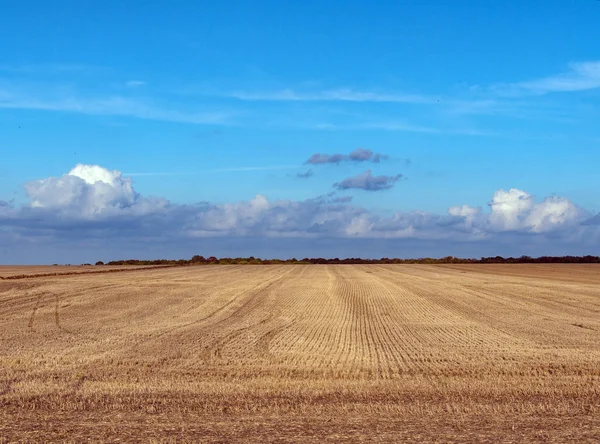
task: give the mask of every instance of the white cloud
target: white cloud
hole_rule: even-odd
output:
[[[374,223],[371,216],[367,214],[362,214],[351,219],[349,223],[345,228],[344,233],[350,236],[361,236],[368,235],[372,230]]]
[[[97,165],[93,165],[77,164],[67,175],[77,177],[83,180],[90,185],[94,185],[99,182],[109,185],[114,188],[127,188],[128,193],[132,193],[131,180],[123,177],[121,172],[114,170],[109,170]]]
[[[450,207],[448,211],[450,215],[464,217],[470,219],[480,214],[481,210],[478,208],[472,207],[468,205],[464,205],[460,206],[456,206]]]
[[[257,195],[256,197],[247,202],[241,202],[233,204],[226,204],[218,206],[214,206],[208,210],[198,214],[195,225],[202,231],[223,231],[230,232],[238,230],[244,230],[256,226],[261,220],[271,205],[265,195]]]
[[[131,179],[123,176],[121,172],[104,168],[96,165],[88,165],[78,164],[72,170],[60,177],[53,177],[29,182],[24,185],[26,193],[30,200],[29,206],[34,209],[42,209],[50,211],[54,215],[73,220],[82,219],[98,220],[103,218],[136,215],[140,216],[164,208],[167,202],[162,199],[148,199],[142,198],[134,191]]]
[[[529,212],[534,205],[534,201],[532,196],[525,192],[517,189],[510,189],[508,192],[501,189],[496,191],[490,204],[492,212],[489,219],[492,226],[499,231],[508,230],[515,230],[520,228],[523,224],[523,215]]]
[[[507,191],[501,189],[496,192],[490,205],[492,212],[488,219],[492,229],[499,231],[507,231],[524,230],[538,233],[551,231],[580,221],[584,215],[582,211],[566,198],[556,197],[548,197],[540,203],[536,203],[534,197],[525,191],[514,189]]]
[[[557,227],[572,225],[581,219],[583,215],[582,211],[566,198],[558,197],[548,197],[542,202],[535,205],[533,210],[528,215],[525,223],[531,230],[538,233],[551,231]]]
[[[472,227],[475,222],[480,218],[481,214],[481,209],[467,205],[460,206],[454,206],[449,208],[448,214],[452,216],[464,218],[465,222],[468,227]]]

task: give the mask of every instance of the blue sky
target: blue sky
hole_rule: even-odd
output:
[[[600,3],[592,0],[531,2],[411,1],[339,1],[99,2],[5,1],[0,20],[0,262],[88,260],[79,247],[86,241],[88,256],[157,255],[144,245],[161,241],[160,256],[193,255],[206,249],[217,254],[253,254],[259,244],[263,255],[285,257],[310,247],[329,257],[345,251],[371,255],[477,255],[501,250],[506,254],[600,253],[596,215],[600,210],[597,166],[600,162]],[[340,155],[341,161],[306,164],[313,154]],[[128,232],[124,226],[134,220],[149,231]],[[351,158],[356,153],[381,154],[377,161]],[[132,243],[125,250],[123,237]]]

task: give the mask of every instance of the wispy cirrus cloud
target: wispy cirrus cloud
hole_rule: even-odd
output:
[[[53,74],[76,73],[81,73],[86,72],[93,73],[108,72],[112,70],[104,66],[89,65],[78,63],[39,63],[35,64],[0,64],[0,72],[19,74]]]
[[[365,116],[346,123],[334,123],[325,121],[315,122],[299,122],[296,120],[292,122],[284,122],[278,121],[276,125],[270,125],[273,127],[289,127],[299,129],[326,131],[363,131],[380,130],[402,132],[427,133],[434,134],[453,134],[476,135],[489,135],[490,133],[473,129],[458,129],[430,126],[415,124],[405,121],[390,121],[383,118],[379,120],[370,116]]]
[[[3,81],[0,85],[0,109],[13,109],[50,111],[97,115],[104,115],[130,117],[148,120],[197,124],[224,125],[228,124],[233,116],[232,112],[216,111],[197,111],[172,107],[158,104],[152,101],[115,95],[108,95],[104,97],[97,97],[84,96],[70,90],[64,91],[59,88],[49,88],[47,92],[43,92],[41,86],[29,89],[20,85],[12,85]]]
[[[562,92],[575,92],[596,89],[600,88],[600,61],[588,61],[584,62],[573,62],[568,65],[568,69],[562,73],[538,79],[527,81],[505,84],[499,84],[492,87],[493,91],[502,94],[514,95],[525,94],[544,94]]]
[[[257,91],[237,90],[230,92],[204,90],[196,93],[171,93],[149,87],[145,81],[137,79],[102,82],[102,86],[91,87],[90,75],[109,68],[71,64],[0,65],[0,74],[5,73],[4,79],[0,78],[0,108],[40,110],[98,115],[108,115],[160,121],[214,125],[231,125],[266,128],[300,128],[308,130],[347,131],[386,131],[469,136],[502,136],[488,122],[486,129],[460,117],[479,115],[544,120],[565,121],[565,105],[549,97],[545,99],[534,97],[551,93],[585,91],[600,88],[600,61],[572,62],[563,73],[527,81],[491,85],[453,91],[452,95],[405,93],[379,89],[375,91],[348,88],[314,89],[288,88]],[[302,114],[296,117],[273,109],[279,106],[285,107],[288,102],[303,102],[294,106],[302,109]],[[76,82],[71,84],[61,83],[71,72],[76,79],[85,74],[86,86],[79,90]],[[427,109],[427,113],[410,112],[405,109],[410,106]],[[36,76],[45,80],[38,83],[27,83],[23,79]],[[199,109],[199,103],[211,103],[215,109]],[[277,102],[262,106],[247,102]],[[198,94],[207,97],[207,101],[196,101]],[[568,108],[573,115],[586,112]],[[365,108],[359,104],[372,104]],[[390,111],[396,104],[398,109]],[[581,120],[573,116],[572,121]]]
[[[128,176],[134,177],[155,176],[187,176],[207,174],[211,174],[235,172],[273,171],[293,169],[299,167],[296,165],[267,165],[263,166],[243,166],[223,168],[211,169],[195,171],[183,171],[161,172],[142,172],[124,173]]]
[[[414,124],[404,121],[382,120],[380,121],[373,121],[357,124],[354,129],[379,130],[398,132],[409,132],[429,134],[444,134],[455,135],[478,136],[495,136],[499,134],[494,131],[480,129],[476,128],[460,127],[456,128],[445,125],[433,126],[426,126]]]
[[[117,93],[82,92],[69,85],[62,85],[49,82],[30,83],[18,82],[0,78],[0,109],[18,109],[76,113],[81,114],[118,116],[160,121],[207,125],[227,125],[292,128],[297,126],[314,129],[337,131],[362,129],[367,130],[381,130],[429,133],[440,133],[455,132],[438,128],[400,122],[365,121],[369,116],[354,116],[352,121],[347,123],[317,124],[303,126],[296,120],[287,119],[274,124],[269,122],[275,118],[267,112],[258,120],[252,120],[242,107],[232,107],[230,103],[223,110],[197,111],[193,109],[196,105],[187,100],[174,100],[168,97],[158,101],[152,98],[152,91],[144,89],[145,97],[129,96],[121,90]],[[131,81],[129,89],[136,89],[144,85],[139,81]]]
[[[361,91],[345,88],[335,89],[317,91],[297,91],[293,89],[285,89],[270,91],[253,92],[243,91],[236,91],[224,94],[227,97],[233,98],[245,101],[284,101],[329,102],[367,102],[400,103],[425,104],[438,102],[439,98],[424,95],[414,94],[399,94],[380,92]]]
[[[329,102],[382,103],[433,106],[443,111],[448,110],[455,110],[471,114],[488,114],[493,113],[505,104],[500,103],[492,98],[474,98],[455,96],[450,97],[437,94],[415,94],[409,93],[360,91],[346,88],[317,91],[297,91],[290,88],[277,90],[252,92],[253,91],[236,91],[223,94],[224,97],[234,98],[243,101],[284,102]],[[433,132],[433,129],[423,126],[394,124],[384,125],[389,129],[425,132]],[[324,129],[338,127],[335,125],[323,124]]]

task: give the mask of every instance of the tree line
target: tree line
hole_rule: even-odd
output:
[[[511,264],[534,263],[600,263],[600,257],[588,255],[584,256],[545,256],[535,257],[525,256],[505,258],[501,256],[474,258],[462,258],[451,256],[440,258],[415,258],[411,259],[391,258],[370,259],[358,258],[304,258],[299,260],[295,258],[287,259],[264,259],[252,257],[220,258],[213,256],[206,258],[200,255],[195,255],[190,259],[177,259],[139,260],[135,259],[110,261],[106,263],[99,261],[94,265],[177,265],[211,265],[215,264],[226,265],[259,265],[282,264]]]

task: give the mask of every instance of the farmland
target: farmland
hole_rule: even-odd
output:
[[[0,280],[0,437],[9,440],[81,440],[88,435],[101,440],[164,440],[337,442],[362,440],[432,442],[466,441],[511,442],[526,440],[596,442],[600,439],[600,265],[525,264],[521,265],[340,265],[196,266],[133,270],[126,273],[93,273],[29,277]],[[0,276],[29,274],[18,267],[1,270]]]

